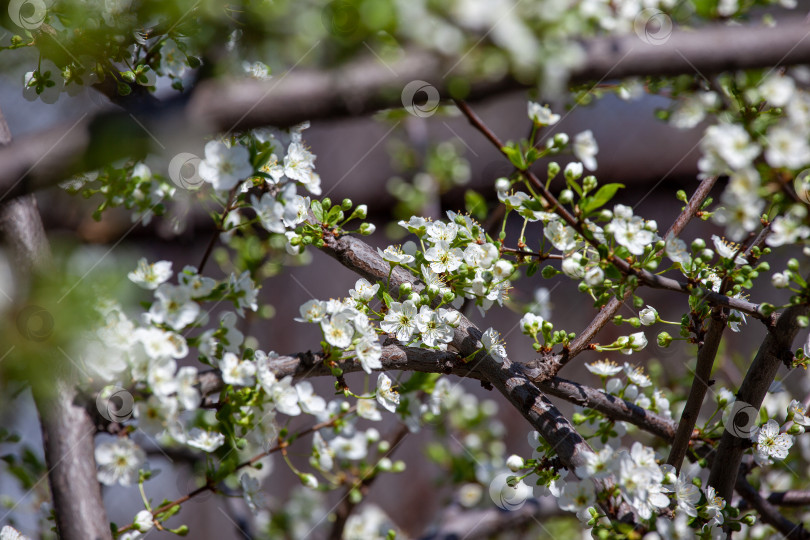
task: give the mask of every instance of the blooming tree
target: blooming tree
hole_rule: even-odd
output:
[[[187,502],[205,495],[240,496],[254,516],[251,537],[392,538],[403,534],[381,509],[365,500],[370,485],[406,470],[393,453],[406,434],[425,429],[439,440],[461,434],[474,443],[461,456],[439,443],[428,447],[471,526],[442,522],[437,536],[493,534],[553,514],[569,533],[580,528],[599,538],[807,537],[799,507],[810,502],[804,471],[810,460],[806,395],[791,396],[782,383],[795,374],[804,381],[808,356],[792,342],[807,324],[810,305],[805,261],[810,252],[810,99],[806,26],[777,20],[767,2],[451,2],[353,2],[338,0],[319,6],[264,2],[12,0],[1,56],[32,64],[20,87],[26,99],[53,103],[64,93],[93,92],[116,104],[91,120],[83,118],[56,141],[51,133],[12,141],[3,125],[1,227],[15,272],[3,302],[2,401],[11,403],[29,386],[42,422],[44,452],[31,451],[10,430],[0,430],[6,469],[28,491],[47,475],[51,500],[37,533],[68,538],[140,538],[154,531],[201,537],[176,516]],[[368,205],[327,197],[337,179],[321,178],[305,136],[312,120],[377,111],[396,130],[403,118],[461,114],[497,150],[510,169],[485,192],[467,191],[464,207],[432,218],[419,216],[426,192],[442,193],[470,176],[457,149],[443,143],[426,151],[423,176],[393,184],[400,215],[389,226],[403,240],[392,246],[368,219]],[[629,101],[645,92],[669,99],[659,118],[679,130],[703,126],[696,187],[667,194],[680,213],[667,225],[616,202],[624,185],[598,180],[599,144],[591,129],[570,135],[554,128],[570,108],[613,94]],[[94,219],[119,206],[132,215],[133,229],[159,220],[181,236],[189,207],[203,209],[215,230],[196,267],[146,254],[133,266],[87,267],[78,248],[47,239],[31,193],[59,184],[59,200],[82,196],[95,204]],[[358,275],[353,288],[308,301],[283,317],[316,328],[321,338],[308,353],[286,354],[250,333],[248,321],[265,313],[258,292],[279,268],[303,263],[318,249]],[[506,142],[475,113],[474,98],[530,86],[543,98],[526,99],[525,139]],[[159,492],[147,451],[156,448],[200,462],[196,485],[174,500]],[[586,328],[564,328],[553,317],[543,279],[572,279],[594,315]],[[730,387],[716,388],[711,376],[722,345],[755,329],[766,336]],[[524,416],[528,447],[507,457],[496,404],[465,391],[467,378],[503,395],[513,414]],[[643,349],[668,349],[677,340],[689,345],[687,388],[636,360]],[[125,523],[109,523],[99,486],[137,486],[142,500]],[[470,316],[515,309],[532,347],[519,351],[493,316],[479,328]],[[301,487],[282,504],[271,504],[263,492],[279,466],[290,469]],[[645,295],[658,288],[679,308],[681,319],[664,321]],[[585,365],[591,379],[576,383],[558,374],[588,350],[600,358]],[[538,289],[534,304],[511,303],[510,290],[519,279]],[[2,519],[1,539],[20,538],[12,502]],[[331,377],[335,393],[316,393],[311,377]],[[612,321],[623,335],[608,341],[600,331]],[[692,220],[706,222],[695,235],[683,232]],[[556,400],[574,403],[573,415],[562,414]],[[338,505],[324,505],[325,492],[338,493]],[[631,306],[638,316],[620,315],[622,305]],[[475,529],[488,517],[489,532]]]

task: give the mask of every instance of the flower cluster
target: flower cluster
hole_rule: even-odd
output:
[[[563,469],[550,476],[541,466],[546,449],[542,446],[536,450],[531,460],[525,460],[513,455],[511,469],[516,472],[526,469],[535,471],[523,476],[536,477],[546,491],[555,497],[561,510],[575,513],[582,523],[589,527],[605,526],[607,522],[602,522],[600,513],[596,506],[597,500],[593,480],[601,480],[610,476],[615,478],[621,498],[635,510],[640,518],[656,525],[653,529],[660,534],[673,527],[680,531],[678,537],[690,537],[700,534],[720,534],[725,520],[723,512],[726,503],[716,495],[712,486],[701,491],[699,479],[692,479],[699,467],[686,467],[678,475],[670,464],[660,464],[654,450],[635,441],[629,449],[617,449],[609,444],[602,445],[600,449],[586,455],[583,464],[575,468],[576,480],[565,480],[569,473]],[[664,509],[673,508],[674,519],[658,516]]]
[[[508,297],[509,284],[514,272],[513,263],[501,257],[501,251],[472,217],[448,211],[449,222],[431,221],[415,216],[408,221],[400,221],[399,225],[418,237],[421,250],[412,242],[406,243],[400,256],[390,247],[381,253],[384,259],[395,265],[403,265],[425,284],[427,295],[431,298],[441,296],[443,303],[450,303],[457,308],[461,306],[464,298],[475,300],[482,314],[494,304],[502,305]]]

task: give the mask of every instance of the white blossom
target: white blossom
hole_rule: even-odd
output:
[[[549,107],[540,105],[539,103],[528,101],[528,117],[535,123],[542,126],[555,125],[560,119],[560,115],[552,113]]]
[[[98,445],[95,450],[95,459],[98,467],[97,476],[99,481],[106,485],[119,484],[125,486],[138,483],[139,470],[148,468],[146,454],[141,448],[128,438],[117,438],[116,440]]]
[[[328,320],[324,318],[320,323],[326,342],[335,347],[342,349],[348,348],[351,344],[353,338],[354,330],[348,315],[344,313],[337,313],[329,318]]]
[[[385,373],[381,373],[378,377],[377,384],[376,398],[378,403],[384,408],[391,412],[395,412],[400,401],[399,393],[392,389],[392,381]]]
[[[155,292],[156,301],[151,307],[147,315],[150,322],[160,324],[165,324],[176,330],[180,330],[191,324],[195,323],[200,312],[200,305],[191,299],[191,293],[188,288],[164,283],[159,286]]]
[[[382,348],[375,336],[364,336],[359,340],[355,346],[355,353],[364,371],[369,374],[375,369],[381,369],[382,365],[381,358]]]
[[[416,330],[417,318],[417,310],[416,305],[409,300],[403,303],[392,302],[390,308],[384,318],[380,323],[380,328],[386,332],[394,334],[398,340],[404,343],[409,342],[413,334]]]
[[[486,351],[496,362],[501,363],[507,356],[507,354],[499,333],[492,328],[488,328],[483,334],[481,338],[482,345]]]
[[[221,433],[205,430],[195,427],[190,430],[186,443],[190,446],[211,453],[224,444],[225,437]]]
[[[578,160],[589,170],[594,171],[597,169],[597,162],[595,157],[599,149],[596,141],[591,130],[586,130],[574,136],[573,151]]]
[[[793,439],[790,435],[780,432],[779,424],[771,418],[767,423],[759,428],[756,433],[755,440],[756,451],[761,459],[766,460],[770,458],[783,459],[788,455],[789,450],[793,443]]]
[[[209,141],[205,147],[205,159],[200,162],[198,168],[198,173],[203,180],[213,185],[214,189],[221,191],[229,190],[236,186],[239,181],[244,179],[253,173],[253,168],[250,162],[248,149],[240,145],[228,146],[219,141]]]
[[[358,301],[366,302],[373,299],[380,287],[379,282],[373,285],[364,278],[359,278],[355,284],[355,288],[349,290],[349,293],[352,298]]]
[[[258,308],[257,300],[258,294],[258,290],[250,276],[250,271],[246,270],[238,278],[232,273],[229,280],[229,286],[236,298],[237,302],[237,307],[236,309],[240,316],[244,316],[243,308],[248,308],[255,312]]]
[[[169,261],[159,261],[149,264],[146,258],[139,259],[137,268],[133,271],[128,273],[128,278],[134,283],[145,289],[153,290],[166,281],[171,278],[172,272],[171,268],[173,264]]]
[[[326,314],[326,303],[320,300],[312,299],[300,306],[300,318],[295,318],[296,321],[301,322],[309,322],[316,323],[322,321]]]
[[[261,489],[261,484],[259,479],[246,473],[242,473],[240,477],[240,482],[243,492],[243,496],[247,505],[254,514],[258,513],[260,509],[264,507],[263,493]]]
[[[134,528],[138,531],[143,533],[149,531],[154,525],[154,518],[152,514],[149,510],[142,510],[136,514],[135,518],[133,522]]]
[[[439,242],[425,252],[425,259],[430,262],[430,267],[432,271],[438,274],[446,272],[452,272],[456,270],[461,266],[463,258],[463,251],[459,248],[451,248],[446,242]]]
[[[326,409],[326,402],[324,398],[315,393],[311,382],[307,381],[303,381],[298,383],[295,388],[297,393],[300,406],[303,411],[309,414],[316,415],[323,413]]]
[[[607,359],[597,361],[590,364],[586,364],[585,367],[592,373],[602,377],[610,377],[622,371],[622,367],[619,366],[612,361]]]
[[[357,415],[368,420],[377,421],[382,420],[382,416],[376,405],[376,402],[370,399],[358,399],[357,404]]]
[[[227,351],[220,362],[220,367],[222,374],[222,378],[224,383],[240,386],[252,386],[254,383],[254,378],[256,367],[255,362],[240,359],[236,354]]]
[[[388,246],[384,251],[377,248],[379,255],[385,260],[393,263],[406,265],[411,263],[415,260],[413,256],[405,253],[401,249],[394,246]]]

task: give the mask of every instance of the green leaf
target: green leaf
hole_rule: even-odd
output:
[[[501,149],[504,153],[509,159],[512,164],[516,167],[521,170],[525,170],[527,166],[525,159],[521,150],[516,143],[509,143]]]
[[[611,200],[619,189],[626,187],[622,184],[616,183],[612,183],[601,186],[595,194],[589,197],[584,197],[580,202],[580,208],[584,214],[588,214],[599,208]]]
[[[528,149],[526,153],[526,160],[529,165],[533,164],[534,162],[538,160],[541,156],[540,152],[533,146]]]
[[[383,300],[386,306],[386,307],[390,309],[391,305],[391,304],[394,300],[393,299],[388,292],[384,291],[383,290],[382,296],[383,294]]]
[[[311,203],[311,207],[313,214],[318,221],[323,222],[323,209],[321,203],[317,200],[313,200]]]
[[[325,218],[324,222],[327,224],[332,225],[336,224],[344,219],[344,214],[340,207],[336,205],[337,206],[332,206]]]
[[[539,261],[535,260],[531,262],[527,268],[526,273],[527,277],[531,277],[532,276],[536,273],[539,268]]]
[[[472,216],[480,220],[484,220],[487,216],[487,208],[486,199],[479,193],[473,190],[467,190],[465,193],[465,208]]]

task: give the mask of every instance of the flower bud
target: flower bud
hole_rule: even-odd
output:
[[[560,166],[558,163],[554,162],[550,162],[548,165],[548,177],[549,179],[553,179],[560,171]]]
[[[506,464],[509,469],[513,472],[517,472],[524,468],[525,462],[523,458],[517,455],[511,455],[507,460]]]
[[[581,177],[584,169],[582,163],[578,162],[571,162],[566,166],[565,171],[565,178],[571,181],[576,180]]]
[[[795,272],[799,270],[799,263],[797,259],[793,258],[792,258],[788,260],[787,268]]]
[[[642,325],[649,326],[655,323],[658,319],[658,313],[652,306],[648,306],[639,313],[639,318]]]
[[[317,478],[313,475],[309,473],[302,473],[299,477],[303,485],[311,489],[318,489],[318,482]]]
[[[785,288],[789,286],[790,280],[786,272],[778,273],[773,274],[771,279],[773,287],[780,288]]]
[[[563,204],[567,204],[573,201],[573,196],[574,196],[573,192],[569,189],[565,189],[560,193],[558,201]]]
[[[501,192],[506,192],[510,189],[511,185],[510,181],[507,178],[503,177],[498,179],[497,179],[495,183],[495,187],[496,191]]]
[[[672,336],[666,332],[662,332],[658,334],[657,339],[658,346],[663,348],[667,348],[673,340]]]
[[[376,225],[369,223],[362,223],[359,229],[360,234],[366,236],[370,235],[374,233],[376,229]]]

